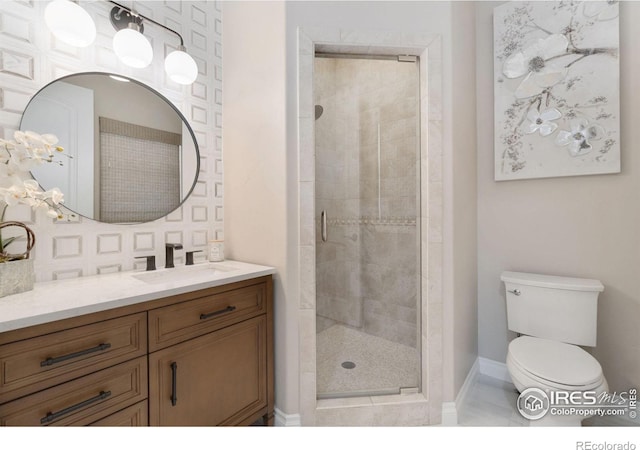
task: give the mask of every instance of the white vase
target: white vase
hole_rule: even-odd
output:
[[[11,261],[0,263],[0,297],[27,291],[32,290],[34,286],[35,278],[34,264],[32,259],[23,259],[21,260]]]

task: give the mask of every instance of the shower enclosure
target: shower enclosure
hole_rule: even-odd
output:
[[[317,398],[391,394],[415,391],[420,388],[420,223],[420,151],[420,102],[418,62],[413,58],[372,58],[316,54],[314,72],[315,119],[316,289],[316,340]]]

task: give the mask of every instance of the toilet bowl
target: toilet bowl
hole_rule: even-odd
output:
[[[596,359],[578,346],[545,339],[527,336],[522,336],[511,341],[507,356],[507,366],[509,373],[516,388],[521,393],[529,388],[539,388],[550,396],[552,391],[569,391],[590,392],[592,396],[598,398],[603,392],[607,392],[608,386],[600,365]],[[581,421],[594,415],[582,413],[560,415],[549,412],[541,419],[529,421],[531,426],[581,426]]]

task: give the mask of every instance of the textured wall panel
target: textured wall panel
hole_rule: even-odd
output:
[[[120,253],[122,250],[122,236],[119,234],[108,234],[104,235],[97,235],[97,254]]]
[[[134,251],[153,250],[155,245],[155,237],[153,233],[147,232],[139,232],[134,234]]]
[[[52,276],[52,280],[60,280],[73,278],[77,278],[83,276],[83,270],[78,268],[79,269],[57,270],[53,271]]]
[[[0,48],[0,73],[33,80],[35,75],[34,70],[34,57],[27,54],[17,52],[4,48]],[[11,39],[7,39],[8,42]]]
[[[20,40],[30,43],[33,41],[34,32],[33,31],[33,24],[29,22],[26,18],[4,12],[0,14],[0,34],[13,39]]]
[[[82,236],[58,236],[53,238],[53,259],[78,257],[82,256],[83,247],[82,242]]]
[[[208,211],[207,207],[203,206],[192,206],[192,221],[195,222],[204,222],[208,221]]]
[[[100,274],[106,274],[119,272],[122,270],[122,266],[119,264],[113,264],[109,265],[97,266],[97,273]]]
[[[37,237],[34,251],[37,281],[42,281],[131,270],[144,270],[145,262],[133,257],[155,254],[158,268],[164,266],[164,242],[167,236],[173,238],[179,235],[185,247],[176,257],[176,265],[183,262],[183,251],[206,249],[207,238],[221,236],[223,226],[218,209],[223,207],[222,198],[214,194],[214,183],[219,184],[223,182],[221,166],[214,171],[214,161],[222,159],[221,144],[215,144],[222,134],[221,121],[216,122],[216,117],[222,110],[220,102],[214,102],[214,91],[220,100],[222,87],[219,74],[215,77],[214,67],[221,73],[221,6],[212,1],[123,1],[140,13],[176,30],[183,36],[187,49],[198,65],[199,76],[194,86],[181,86],[169,80],[164,73],[163,56],[180,44],[177,36],[151,23],[146,24],[144,34],[153,46],[154,56],[152,64],[144,69],[132,69],[119,62],[112,50],[112,39],[115,31],[109,22],[110,2],[80,0],[79,4],[94,18],[97,30],[96,40],[92,46],[80,49],[59,42],[49,33],[42,17],[48,1],[7,0],[0,3],[0,136],[10,138],[19,125],[22,110],[30,98],[41,88],[53,80],[73,73],[95,71],[121,74],[139,80],[163,94],[181,111],[193,128],[201,153],[201,169],[195,195],[190,197],[185,204],[165,217],[145,224],[124,225],[104,224],[83,218],[73,223],[53,220],[24,208],[11,208],[5,217],[29,222]]]

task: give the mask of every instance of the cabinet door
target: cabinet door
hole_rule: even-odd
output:
[[[150,408],[150,425],[189,426],[235,425],[239,423],[267,406],[267,327],[265,316],[260,316],[153,353],[149,355],[150,381],[149,409]]]

